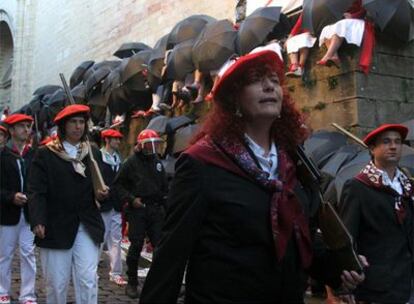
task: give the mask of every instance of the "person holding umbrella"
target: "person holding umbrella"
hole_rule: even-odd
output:
[[[88,159],[87,124],[90,111],[89,106],[74,104],[66,107],[57,114],[54,121],[58,128],[56,139],[39,148],[33,161],[31,173],[29,179],[29,206],[31,227],[35,235],[35,243],[40,249],[40,255],[46,290],[47,303],[60,304],[66,303],[67,292],[71,274],[74,283],[76,303],[97,303],[97,270],[100,248],[104,234],[104,224],[95,200],[104,201],[108,195],[108,190],[98,190],[94,192],[91,170],[91,164]]]
[[[407,135],[408,130],[405,126],[397,124],[385,124],[370,132],[363,141],[369,148],[372,160],[363,168],[359,174],[345,183],[340,200],[339,211],[344,223],[354,239],[358,253],[365,255],[370,262],[370,266],[365,270],[366,280],[355,289],[356,300],[365,303],[404,303],[408,302],[412,288],[413,274],[413,221],[414,185],[398,166],[401,157],[403,142]]]
[[[3,121],[8,127],[8,131],[10,134],[10,139],[0,154],[0,269],[0,303],[5,304],[10,303],[12,261],[13,261],[15,250],[19,245],[20,257],[21,283],[19,301],[21,303],[32,304],[36,303],[35,285],[36,275],[36,262],[33,242],[34,236],[30,229],[27,190],[27,179],[31,166],[34,151],[28,144],[32,128],[33,121],[33,117],[23,114],[11,114]]]
[[[347,43],[356,45],[360,47],[363,41],[365,26],[364,18],[366,14],[366,10],[362,6],[362,0],[355,0],[351,6],[345,14],[343,19],[333,24],[325,26],[322,30],[319,39],[319,47],[325,44],[327,51],[323,57],[316,63],[319,65],[334,65],[340,68],[340,62],[338,50],[345,39]]]
[[[116,178],[114,183],[122,202],[128,202],[128,207],[126,211],[127,220],[129,224],[128,235],[131,244],[128,251],[126,262],[127,266],[128,284],[126,287],[126,294],[131,298],[137,298],[140,293],[140,288],[137,274],[140,255],[146,235],[148,235],[152,245],[156,247],[159,240],[162,222],[164,218],[164,213],[163,209],[168,188],[165,171],[161,162],[158,158],[159,149],[162,141],[157,133],[149,128],[140,132],[137,137],[136,152],[126,160]]]
[[[303,14],[300,15],[295,25],[292,29],[290,33],[286,42],[286,49],[289,56],[290,62],[289,69],[285,76],[294,77],[301,77],[304,71],[304,69],[309,53],[309,49],[313,47],[316,41],[316,37],[315,37],[307,30],[302,29]]]
[[[101,206],[100,210],[105,226],[104,244],[106,243],[109,251],[110,261],[110,271],[109,276],[110,280],[118,285],[122,286],[128,284],[122,276],[121,243],[122,239],[121,227],[122,221],[121,213],[122,211],[122,203],[118,196],[116,189],[112,185],[116,175],[119,171],[121,167],[122,161],[121,157],[118,151],[121,143],[123,136],[119,131],[112,129],[108,129],[101,132],[101,136],[104,141],[104,147],[102,147],[99,154],[95,158],[97,159],[106,185],[110,187],[109,195],[104,201],[100,202]]]
[[[309,226],[309,218],[319,206],[314,183],[300,178],[306,175],[297,173],[296,148],[306,138],[307,132],[303,119],[282,87],[284,80],[284,63],[273,50],[264,50],[243,56],[226,65],[213,89],[214,107],[192,146],[183,153],[176,165],[177,171],[169,194],[167,214],[158,246],[140,298],[140,303],[176,303],[185,272],[186,303],[303,303],[306,277],[304,271],[317,261],[312,259],[311,230]],[[353,272],[343,272],[343,282],[351,289],[363,280],[363,276]]]
[[[0,124],[0,152],[3,149],[7,142],[8,136],[8,131],[6,127]]]

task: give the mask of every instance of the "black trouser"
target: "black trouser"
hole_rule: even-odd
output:
[[[147,235],[153,246],[157,246],[160,236],[164,214],[162,207],[159,205],[155,205],[147,204],[145,208],[128,208],[127,219],[129,224],[128,231],[128,236],[131,243],[128,252],[126,261],[127,267],[128,283],[131,285],[138,285],[138,278],[137,274],[140,255],[144,242],[145,236]]]

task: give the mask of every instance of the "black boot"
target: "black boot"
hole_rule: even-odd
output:
[[[133,285],[128,283],[126,286],[125,292],[128,297],[132,299],[135,299],[139,297],[138,287],[137,285]]]

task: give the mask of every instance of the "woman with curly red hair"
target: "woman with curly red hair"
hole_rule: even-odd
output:
[[[213,89],[215,105],[195,143],[180,157],[168,202],[167,216],[160,241],[155,251],[154,260],[144,286],[140,303],[176,303],[186,268],[185,303],[302,303],[306,277],[303,271],[310,267],[312,262],[312,246],[308,217],[318,206],[317,193],[298,179],[294,157],[297,145],[303,142],[307,134],[303,119],[281,87],[284,78],[282,61],[274,51],[264,50],[241,57],[225,68]],[[362,277],[346,272],[345,284],[356,285]]]

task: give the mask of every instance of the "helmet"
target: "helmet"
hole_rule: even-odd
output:
[[[141,131],[137,137],[137,143],[141,151],[145,154],[156,154],[157,150],[156,143],[160,143],[163,141],[156,131],[150,129],[146,129],[142,131]]]

